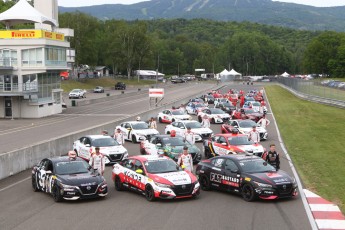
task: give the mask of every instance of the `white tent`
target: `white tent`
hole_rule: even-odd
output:
[[[233,69],[232,68],[230,72],[229,70],[229,75],[231,76],[238,77],[242,77],[242,74],[239,73]]]
[[[0,21],[5,24],[7,29],[11,26],[18,24],[31,22],[35,23],[48,24],[52,26],[53,27],[58,27],[58,22],[55,20],[47,17],[42,14],[33,7],[25,0],[19,0],[19,2],[17,3],[12,7],[6,11],[0,14]]]
[[[225,68],[223,71],[218,74],[221,76],[228,76],[229,74],[229,70],[228,72]]]
[[[286,72],[284,72],[284,73],[280,75],[283,77],[289,77],[291,75]]]
[[[237,72],[233,69],[231,71],[227,71],[225,68],[220,74],[219,72],[219,76],[222,81],[228,81],[237,79],[241,79],[242,76],[243,75]]]

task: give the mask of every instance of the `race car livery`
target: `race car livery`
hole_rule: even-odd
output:
[[[209,190],[214,189],[238,193],[242,195],[242,198],[246,201],[252,201],[258,198],[268,200],[283,198],[290,198],[295,196],[298,194],[297,185],[294,178],[290,177],[287,173],[281,170],[276,171],[274,167],[269,164],[261,158],[256,156],[240,155],[226,155],[212,158],[208,160],[204,160],[198,164],[196,171],[202,190]]]
[[[169,125],[166,126],[165,130],[165,134],[170,134],[173,130],[175,131],[177,136],[181,136],[184,137],[184,135],[188,127],[192,128],[191,129],[191,132],[194,133],[195,141],[201,141],[205,138],[209,138],[213,132],[211,129],[207,128],[203,128],[199,122],[197,121],[182,121],[178,122],[174,122]]]
[[[135,143],[146,140],[146,139],[150,139],[151,136],[159,134],[159,132],[155,129],[151,129],[146,122],[140,121],[130,121],[128,122],[124,122],[119,125],[121,126],[117,126],[116,129],[119,128],[123,132],[125,136],[125,140],[127,140],[131,141]]]
[[[227,134],[218,134],[213,136],[208,140],[204,140],[204,154],[206,158],[210,158],[216,156],[232,154],[251,153],[257,156],[261,157],[265,150],[261,144],[256,144],[253,142],[248,140],[248,136],[244,134],[232,133]]]
[[[112,175],[112,179],[114,182],[115,188],[118,192],[126,188],[136,191],[144,195],[148,201],[152,201],[158,198],[165,199],[172,199],[196,197],[200,194],[200,185],[196,177],[189,171],[185,171],[175,163],[176,162],[169,158],[164,156],[143,155],[139,156],[130,157],[126,160],[113,166]]]
[[[188,141],[184,141],[183,137],[179,136],[172,137],[169,135],[154,135],[150,140],[150,141],[147,140],[143,142],[141,142],[140,147],[140,153],[144,155],[157,155],[159,148],[163,150],[165,155],[170,157],[171,158],[175,161],[177,161],[179,157],[182,153],[183,151],[183,147],[186,146],[188,147],[188,153],[190,153],[191,154],[193,159],[193,163],[199,163],[201,159],[201,155],[200,150],[196,145],[192,144],[191,145]]]
[[[181,120],[191,120],[192,118],[191,116],[187,114],[182,110],[176,109],[178,110],[174,110],[166,109],[168,110],[164,110],[158,114],[157,118],[160,123],[169,123]]]
[[[230,119],[230,115],[229,114],[224,112],[223,110],[215,108],[209,108],[201,110],[197,115],[200,123],[205,116],[210,120],[210,122],[214,124],[217,123],[217,124],[222,123]]]
[[[255,110],[253,111],[255,112],[259,112],[260,110],[260,106],[262,105],[258,102],[248,101],[244,103],[243,108],[247,108]]]
[[[226,98],[215,98],[214,104],[214,108],[219,108],[219,104],[222,103],[229,103],[229,100]]]
[[[208,108],[208,106],[203,103],[199,103],[191,102],[186,105],[186,110],[188,114],[192,114],[196,115],[199,111],[203,109]]]
[[[103,135],[88,135],[80,138],[73,143],[73,149],[77,154],[80,157],[88,161],[89,161],[92,153],[95,152],[95,147],[100,147],[100,153],[105,156],[105,163],[108,164],[117,162],[127,158],[128,156],[128,150],[121,145],[115,140],[112,137]]]
[[[236,111],[232,114],[233,119],[249,119],[254,121],[257,122],[263,117],[263,113],[256,112],[252,109],[248,108],[243,108]]]
[[[32,187],[35,192],[42,191],[53,196],[54,201],[59,202],[63,200],[74,200],[92,198],[102,197],[106,196],[108,191],[107,184],[103,176],[100,175],[97,170],[92,169],[87,162],[82,159],[77,157],[73,158],[66,156],[62,157],[45,158],[32,168]]]
[[[256,123],[253,121],[248,119],[246,120],[229,120],[228,122],[221,125],[221,132],[224,133],[231,133],[234,128],[238,129],[239,132],[243,134],[249,135],[249,133],[252,129],[253,126],[256,126],[256,130],[259,132],[260,136],[260,140],[267,140],[268,136],[267,130]]]

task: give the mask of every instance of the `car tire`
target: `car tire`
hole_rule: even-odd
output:
[[[166,134],[170,135],[170,131],[167,131]]]
[[[34,192],[38,192],[39,190],[37,183],[37,180],[35,175],[33,175],[32,178],[32,187]]]
[[[242,198],[246,201],[249,202],[253,201],[255,198],[255,192],[253,186],[247,183],[243,185],[241,191]]]
[[[61,202],[63,199],[62,195],[61,195],[57,186],[58,185],[54,185],[52,189],[52,195],[55,202]]]
[[[124,189],[123,182],[122,184],[121,180],[119,176],[116,176],[114,182],[115,190],[118,191],[123,191]]]
[[[135,135],[132,135],[132,141],[133,143],[137,143],[137,139],[136,139]]]
[[[160,116],[158,120],[159,120],[159,123],[162,123],[162,118]]]
[[[199,180],[200,186],[203,191],[210,191],[211,189],[211,185],[210,181],[206,175],[201,175],[199,178]]]
[[[147,185],[145,189],[145,198],[149,201],[151,202],[155,200],[156,198],[155,199],[154,191],[151,185]]]

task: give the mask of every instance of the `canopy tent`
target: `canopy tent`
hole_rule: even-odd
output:
[[[221,76],[225,76],[229,75],[229,70],[228,72],[225,68],[223,71],[218,74]]]
[[[42,14],[38,11],[25,0],[19,0],[16,4],[6,11],[0,14],[0,22],[4,23],[5,24],[7,29],[8,29],[12,26],[18,24],[31,22],[34,23],[47,24],[52,26],[53,27],[58,27],[58,22],[55,20],[47,17]]]
[[[232,71],[227,71],[225,68],[220,74],[219,72],[219,76],[222,81],[228,81],[232,80],[241,79],[242,76],[243,75],[237,72],[233,69],[230,70]]]
[[[230,72],[229,70],[229,74],[230,76],[234,76],[237,77],[235,76],[239,77],[237,76],[241,77],[243,75],[239,73],[233,69],[232,68]]]
[[[135,73],[135,75],[143,79],[155,79],[156,77],[156,76],[161,78],[165,76],[163,73],[161,73],[151,70],[136,70]]]
[[[280,75],[283,77],[289,77],[291,75],[286,72],[284,72],[284,73]]]

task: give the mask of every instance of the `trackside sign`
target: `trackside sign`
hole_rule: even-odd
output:
[[[156,97],[160,98],[164,97],[164,89],[162,88],[153,88],[149,89],[149,97]]]

